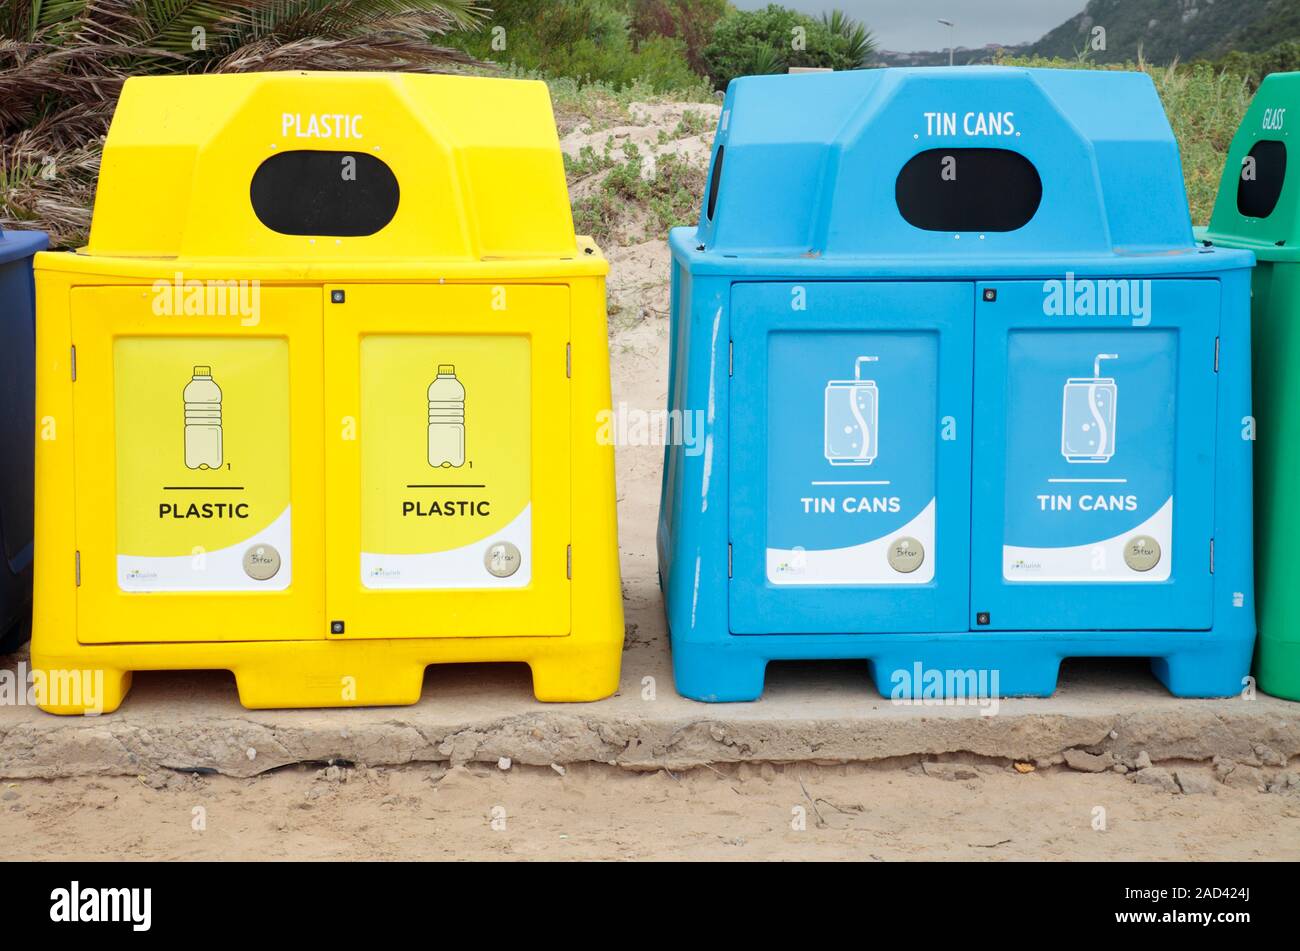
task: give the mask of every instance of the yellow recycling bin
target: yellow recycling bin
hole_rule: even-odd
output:
[[[597,441],[597,420],[610,403],[603,258],[591,239],[575,237],[549,96],[542,83],[423,75],[284,73],[130,79],[107,138],[89,246],[77,253],[45,253],[37,257],[38,321],[36,560],[33,670],[42,707],[58,714],[117,708],[136,669],[231,669],[245,707],[413,704],[428,663],[512,661],[529,663],[538,700],[595,700],[616,690],[623,639],[612,448]]]

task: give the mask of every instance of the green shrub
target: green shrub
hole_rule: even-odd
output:
[[[626,61],[624,82],[643,80],[659,91],[671,91],[687,89],[700,83],[702,77],[694,71],[689,64],[686,45],[682,40],[664,36],[652,36],[641,41]]]
[[[818,67],[844,70],[861,68],[876,48],[870,32],[842,13],[831,14],[820,20],[775,4],[770,4],[763,9],[755,11],[732,11],[716,23],[711,40],[703,52],[704,65],[716,88],[725,89],[730,80],[742,75],[782,72],[791,67]]]
[[[688,64],[686,41],[670,36],[646,35],[636,39],[632,31],[633,0],[498,0],[494,5],[494,15],[483,32],[457,38],[464,49],[475,56],[527,71],[620,87],[643,81],[657,92],[684,90],[699,85],[700,77]]]

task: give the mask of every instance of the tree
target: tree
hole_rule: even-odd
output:
[[[700,73],[704,72],[703,50],[708,43],[715,25],[727,11],[729,6],[727,0],[635,0],[633,18],[633,35],[639,41],[658,36],[681,39],[685,46],[687,60],[691,68]]]
[[[1267,75],[1276,72],[1287,72],[1300,70],[1300,40],[1286,40],[1266,50],[1254,52],[1233,51],[1222,57],[1212,65],[1246,77],[1252,89],[1256,88]]]
[[[845,55],[855,64],[854,68],[865,66],[877,47],[874,36],[864,25],[856,21],[840,10],[823,13],[822,21],[831,34],[844,40]]]

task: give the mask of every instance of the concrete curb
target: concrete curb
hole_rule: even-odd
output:
[[[908,765],[921,759],[951,758],[1055,765],[1071,750],[1111,754],[1112,761],[1132,766],[1144,751],[1152,762],[1229,760],[1250,766],[1283,767],[1300,752],[1300,705],[1260,695],[1252,700],[1181,700],[1167,696],[1141,664],[1093,662],[1068,666],[1057,694],[1049,699],[1002,700],[997,715],[984,716],[974,707],[898,707],[876,695],[857,665],[791,665],[771,673],[765,698],[754,704],[704,705],[674,695],[664,646],[657,638],[628,650],[621,693],[599,704],[543,705],[532,700],[526,668],[480,665],[430,669],[422,702],[412,707],[301,711],[246,711],[239,706],[230,675],[204,672],[143,674],[120,712],[99,718],[57,718],[30,707],[0,708],[0,778],[38,778],[144,774],[160,770],[201,770],[243,778],[297,763],[344,761],[372,766],[496,761],[503,756],[523,765],[606,763],[634,770],[685,769],[712,764],[748,762],[872,762]],[[641,699],[646,677],[653,678],[656,700]]]

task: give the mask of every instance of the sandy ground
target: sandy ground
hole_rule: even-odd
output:
[[[1300,859],[1300,798],[1221,788],[1214,795],[1177,796],[1112,775],[1056,770],[1025,775],[992,766],[960,767],[949,780],[912,770],[864,767],[769,766],[638,774],[601,766],[574,767],[562,776],[547,768],[500,769],[482,765],[451,769],[289,769],[251,780],[175,775],[160,789],[131,778],[5,784],[0,825],[0,857],[71,859],[718,859],[997,860],[1022,859]]]
[[[625,145],[634,145],[643,157],[642,176],[647,179],[653,178],[660,155],[675,155],[701,167],[708,165],[714,132],[721,110],[715,103],[631,103],[626,120],[580,121],[570,127],[561,139],[561,150],[571,157],[578,158],[584,148],[590,148],[597,156],[609,153],[621,159]],[[561,117],[560,126],[562,130],[568,125]],[[694,126],[683,126],[683,122],[693,122]]]
[[[1252,784],[1214,782],[1208,764],[1170,764],[1165,786],[1136,783],[1116,772],[1093,773],[960,761],[918,763],[914,760],[866,765],[723,765],[684,772],[638,772],[594,764],[567,767],[415,766],[396,768],[292,766],[249,779],[167,772],[138,777],[9,781],[0,784],[0,859],[417,859],[421,858],[694,859],[1300,859],[1300,784],[1261,794]],[[659,410],[667,397],[668,255],[661,238],[643,242],[606,249],[612,264],[609,291],[614,403],[633,410]],[[654,541],[662,447],[649,444],[618,449],[619,519],[625,592],[638,611],[656,598]],[[599,144],[602,133],[656,147],[659,140],[636,124],[675,124],[679,115],[634,110],[632,127],[570,128],[565,148]],[[665,649],[628,625],[629,664],[641,651]],[[707,136],[672,146],[707,156]],[[1205,790],[1194,796],[1178,792],[1179,785]]]

